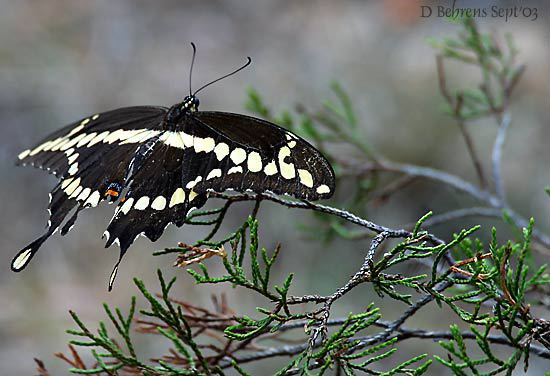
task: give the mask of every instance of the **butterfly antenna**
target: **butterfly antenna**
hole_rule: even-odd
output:
[[[189,94],[191,97],[192,93],[192,75],[193,69],[196,53],[196,47],[194,43],[192,42],[191,41],[191,45],[193,49],[193,51],[192,60],[189,73]]]
[[[201,87],[197,90],[195,92],[193,95],[195,95],[203,89],[223,79],[233,75],[237,73],[245,68],[251,64],[251,58],[247,56],[247,61],[244,65],[237,69],[225,75],[206,84]]]

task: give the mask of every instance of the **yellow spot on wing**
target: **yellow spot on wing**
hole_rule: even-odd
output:
[[[183,188],[177,188],[174,192],[171,198],[169,205],[170,208],[178,204],[180,204],[184,202],[185,200],[185,190],[184,192]]]
[[[62,146],[70,141],[68,138],[62,138],[60,141],[55,143],[55,145],[50,145],[50,149],[51,151],[55,151],[60,150],[60,149]]]
[[[72,154],[68,159],[68,163],[70,164],[74,163],[79,156],[79,153],[74,153],[76,154]]]
[[[70,136],[77,133],[83,129],[84,129],[84,124],[81,123],[81,124],[72,129],[68,135],[69,136]]]
[[[103,142],[106,143],[112,144],[113,143],[120,140],[120,136],[121,138],[125,131],[120,129],[113,132],[107,137],[105,138]]]
[[[139,198],[134,207],[134,209],[139,210],[143,210],[147,208],[150,200],[148,196],[141,196],[143,197]]]
[[[326,185],[319,185],[321,186],[317,187],[316,192],[319,194],[323,194],[330,193],[330,188]]]
[[[56,139],[51,141],[47,146],[48,147],[44,147],[44,150],[52,150],[62,142],[66,141],[66,138],[62,137],[60,137]]]
[[[251,152],[248,156],[247,165],[248,169],[252,172],[258,172],[262,170],[262,160],[260,154],[256,152]]]
[[[75,198],[80,194],[83,189],[83,187],[82,186],[78,186],[74,192],[68,197],[71,198]]]
[[[215,153],[218,160],[219,161],[223,160],[229,153],[229,148],[227,144],[222,142],[222,143],[217,144],[214,149],[214,153]]]
[[[72,164],[68,170],[68,174],[71,175],[75,175],[78,171],[78,164],[77,162],[73,164]]]
[[[81,134],[70,140],[68,142],[63,144],[59,149],[59,150],[64,151],[75,146],[79,141],[85,137],[86,137],[86,134]]]
[[[71,195],[79,186],[81,179],[82,178],[77,178],[69,184],[65,190],[64,190],[67,195]]]
[[[182,149],[185,149],[185,145],[182,137],[181,132],[170,132],[168,131],[163,134],[160,138],[165,144],[174,147]]]
[[[153,202],[151,203],[151,207],[156,210],[163,210],[166,206],[166,201],[165,197],[161,196],[157,196]]]
[[[12,263],[12,268],[15,270],[19,270],[24,267],[27,262],[31,256],[32,254],[32,249],[29,248],[22,252]]]
[[[32,150],[28,149],[22,152],[18,155],[18,159],[22,160],[23,159],[28,156],[31,152],[31,151]]]
[[[210,137],[203,139],[203,143],[202,148],[204,152],[208,153],[214,150],[216,144],[214,139]]]
[[[240,166],[235,166],[237,167],[233,167],[228,170],[228,174],[238,173],[242,173],[243,171],[242,167]]]
[[[313,184],[314,184],[312,175],[311,174],[309,171],[302,169],[298,169],[299,179],[300,177],[300,182],[304,185],[309,188],[313,188]]]
[[[289,148],[285,146],[280,149],[278,156],[281,171],[281,175],[286,179],[290,179],[295,178],[296,174],[295,168],[293,163],[289,163],[285,162],[285,159],[290,156],[291,152]]]
[[[61,184],[61,188],[64,190],[74,179],[75,178],[70,178],[63,180],[63,182]]]
[[[109,131],[105,131],[96,136],[91,140],[87,146],[90,147],[100,142],[101,142],[108,136],[110,132]]]
[[[234,164],[238,165],[243,162],[246,158],[246,151],[241,148],[236,148],[231,152],[230,157]]]
[[[185,146],[190,148],[191,147],[193,146],[193,136],[188,134],[184,132],[180,132],[182,138]]]
[[[77,198],[77,200],[82,201],[86,200],[86,198],[90,195],[91,191],[91,189],[89,188],[85,188],[80,194]]]
[[[132,206],[134,199],[135,198],[128,198],[124,203],[121,208],[121,212],[125,214],[127,214],[130,210]]]
[[[217,177],[221,177],[222,172],[221,169],[213,169],[207,176],[206,180],[209,180]]]
[[[89,205],[93,207],[97,206],[101,198],[100,192],[98,191],[94,191],[88,198],[85,203],[85,205]]]
[[[194,180],[189,182],[186,184],[186,188],[190,189],[194,187],[198,182],[202,181],[202,177],[201,176],[197,176]]]
[[[264,173],[268,176],[269,176],[273,175],[277,173],[277,167],[275,161],[272,161],[266,165],[264,169]]]
[[[79,147],[83,147],[81,146],[85,145],[91,141],[97,134],[98,133],[94,132],[87,135],[80,140],[76,146]]]

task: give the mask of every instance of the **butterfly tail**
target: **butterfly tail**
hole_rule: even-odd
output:
[[[17,254],[13,259],[11,263],[11,270],[15,272],[19,272],[26,268],[26,267],[44,242],[53,234],[54,230],[48,229],[46,233],[34,241],[17,253]]]
[[[108,291],[112,291],[113,286],[118,272],[121,261],[123,257],[127,251],[133,240],[134,239],[130,240],[124,236],[121,240],[110,235],[109,231],[105,231],[102,237],[107,239],[105,247],[107,248],[111,245],[116,242],[120,247],[119,256],[118,260],[114,266],[109,278]]]
[[[120,263],[122,259],[122,251],[119,257],[119,259],[113,269],[109,278],[109,282],[108,289],[109,292],[112,291],[113,286],[117,275]]]

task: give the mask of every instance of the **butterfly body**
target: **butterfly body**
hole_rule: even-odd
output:
[[[61,182],[51,191],[49,208],[50,216],[46,233],[19,252],[12,262],[12,271],[23,270],[45,240],[60,228],[62,236],[72,228],[81,210],[96,206],[103,200],[117,203],[115,213],[104,234],[107,248],[114,242],[120,245],[120,260],[137,236],[143,235],[156,242],[170,222],[182,227],[188,212],[206,204],[209,191],[222,192],[228,190],[262,193],[267,191],[312,200],[330,197],[334,190],[334,174],[329,163],[313,146],[294,134],[270,122],[243,115],[221,112],[198,111],[199,100],[192,94],[182,102],[170,107],[143,106],[123,108],[87,117],[52,134],[34,147],[19,154],[18,164],[31,165],[45,169],[59,177]]]
[[[199,100],[196,96],[192,95],[184,98],[183,102],[176,104],[169,108],[163,122],[163,128],[170,131],[183,131],[186,123],[188,122],[189,115],[194,112],[197,112],[200,104]]]

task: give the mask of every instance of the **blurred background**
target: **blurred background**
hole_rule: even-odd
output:
[[[0,174],[0,213],[0,375],[30,375],[35,371],[34,357],[44,360],[52,374],[67,374],[66,365],[52,356],[53,352],[64,351],[70,336],[63,331],[74,326],[67,311],[72,308],[90,325],[103,318],[102,301],[127,308],[131,295],[138,295],[131,278],[140,277],[155,291],[157,267],[170,276],[178,274],[177,297],[210,306],[210,293],[227,292],[230,305],[240,313],[253,314],[253,308],[266,303],[261,299],[230,288],[195,288],[188,274],[172,267],[173,256],[151,257],[151,252],[183,241],[191,243],[203,234],[195,228],[169,228],[156,244],[140,237],[124,259],[114,291],[107,293],[107,279],[118,254],[118,248],[104,249],[100,237],[110,218],[113,206],[84,212],[67,237],[52,236],[24,273],[14,274],[8,268],[14,254],[42,233],[47,217],[48,194],[56,180],[42,171],[14,167],[16,155],[59,127],[87,115],[129,105],[153,104],[170,106],[186,96],[192,40],[199,46],[193,80],[196,87],[233,69],[251,56],[254,64],[241,73],[201,92],[201,109],[243,112],[247,85],[256,88],[274,109],[293,108],[298,102],[314,110],[330,95],[329,83],[337,79],[350,94],[360,119],[361,133],[374,148],[393,160],[441,168],[475,182],[475,174],[455,122],[441,113],[443,101],[438,89],[434,52],[425,38],[456,35],[458,28],[441,18],[419,18],[421,1],[208,1],[92,1],[84,0],[16,1],[0,0]],[[514,19],[507,21],[489,18],[480,21],[481,28],[513,33],[527,70],[516,91],[511,109],[513,121],[505,148],[504,173],[509,202],[523,215],[536,217],[538,227],[550,233],[550,200],[543,191],[550,182],[550,158],[548,116],[550,99],[550,8],[541,1],[521,2],[538,8],[539,20]],[[276,279],[296,272],[294,294],[327,294],[346,281],[361,262],[368,243],[340,241],[327,247],[309,239],[295,226],[314,223],[311,214],[264,204],[260,214],[262,244],[271,250],[281,240],[283,249],[276,271]],[[369,209],[369,220],[395,227],[415,220],[429,209],[437,213],[459,206],[466,200],[452,191],[421,182],[392,197],[386,205]],[[343,300],[333,309],[333,317],[361,309],[374,299],[389,320],[405,307],[375,299],[369,286]],[[491,119],[475,122],[471,129],[482,158],[487,162],[496,128]],[[445,311],[431,307],[410,324],[445,330]],[[141,355],[160,355],[157,337],[136,336]],[[228,230],[242,221],[249,208],[244,204],[233,210],[226,224]],[[460,227],[479,222],[475,219],[433,229],[444,237]],[[272,360],[260,367],[247,366],[253,374],[266,374],[282,360]],[[490,6],[493,2],[460,2],[460,6]],[[545,367],[532,357],[532,376]],[[424,351],[441,352],[437,344],[424,343]],[[404,342],[403,351],[419,352],[412,342]],[[219,270],[216,259],[208,261],[212,270]],[[461,72],[447,69],[452,83],[453,76]],[[494,221],[483,221],[487,232]],[[443,370],[434,365],[433,374]]]

